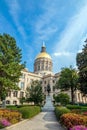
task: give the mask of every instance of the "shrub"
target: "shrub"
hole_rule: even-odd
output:
[[[79,109],[72,109],[71,111],[72,113],[81,114],[81,110]]]
[[[12,106],[14,105],[10,105],[5,107],[8,107],[6,108],[13,110],[17,110],[17,108],[26,107],[30,105],[18,105]]]
[[[67,128],[71,128],[77,125],[83,125],[87,126],[87,117],[79,114],[69,113],[65,114],[62,115],[60,121],[61,119],[61,123],[63,123]]]
[[[0,129],[6,127],[6,126],[10,126],[11,124],[8,120],[3,118],[4,119],[0,119]]]
[[[81,113],[86,116],[87,116],[87,111],[85,112]]]
[[[12,124],[20,121],[22,117],[21,113],[17,112],[18,111],[13,111],[5,109],[0,109],[0,118],[3,119],[3,118],[8,120],[8,121],[12,123]],[[12,121],[15,120],[15,122]]]
[[[54,98],[57,103],[61,103],[61,105],[65,105],[69,103],[70,98],[68,94],[64,93],[61,93],[56,96],[54,96]]]
[[[85,103],[79,102],[79,105],[82,106],[87,106],[87,103]]]
[[[69,113],[70,111],[70,110],[64,107],[56,107],[55,110],[56,116],[59,121],[61,116],[62,115],[66,113]]]
[[[65,106],[69,109],[81,109],[81,106],[75,105],[67,105]]]
[[[4,119],[2,119],[1,118],[0,123],[3,127],[10,126],[11,124],[8,120]]]
[[[76,125],[78,126],[74,126],[73,128],[70,128],[70,130],[87,130],[87,127],[86,127],[82,125]]]
[[[81,110],[82,112],[86,112],[87,111],[87,107],[83,106],[81,106]]]
[[[12,107],[14,106],[9,107],[11,106],[7,107],[11,110],[12,108],[12,110],[16,110],[20,112],[22,115],[22,117],[26,119],[26,118],[30,118],[34,116],[40,112],[41,110],[39,106],[35,106],[23,105],[18,105],[20,106],[15,107],[17,106]]]
[[[1,123],[0,125],[0,129],[4,128],[4,127]]]
[[[24,119],[33,117],[34,116],[40,112],[41,111],[39,106],[32,106],[28,107],[23,107],[19,108],[20,113],[21,111],[22,116]]]

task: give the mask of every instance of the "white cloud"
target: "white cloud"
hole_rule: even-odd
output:
[[[44,5],[42,5],[42,7],[44,11],[44,13],[38,16],[38,19],[35,24],[35,30],[38,35],[38,39],[43,40],[45,39],[46,40],[56,32],[57,32],[58,28],[59,27],[53,24],[54,22],[53,23],[54,18],[57,13],[58,10],[56,6],[56,3],[51,1],[51,3],[49,0],[49,4],[46,0],[44,3]]]
[[[61,50],[72,49],[76,48],[78,49],[81,43],[81,40],[86,32],[87,32],[87,0],[85,4],[85,5],[81,7],[81,8],[75,16],[71,17],[65,29],[61,34],[59,42],[55,43],[58,45],[56,45],[57,51]]]
[[[22,38],[26,39],[24,38],[26,38],[26,34],[23,26],[22,27],[19,21],[19,18],[21,9],[19,4],[18,1],[19,0],[15,0],[11,1],[6,0],[6,2],[9,8],[9,12],[11,15],[13,19],[14,23],[15,24],[18,31],[22,36]]]
[[[66,27],[64,31],[61,33],[60,38],[59,37],[56,43],[55,42],[56,46],[54,48],[53,57],[54,67],[54,71],[57,72],[57,70],[60,71],[62,67],[69,67],[70,65],[75,66],[76,66],[76,56],[78,52],[81,52],[83,44],[84,44],[84,40],[86,39],[87,33],[87,0],[86,3],[83,5],[82,6],[76,14],[77,15],[72,16],[68,22]]]
[[[75,62],[76,64],[76,60],[75,57],[76,59],[76,54],[74,53],[69,53],[65,52],[67,53],[64,52],[63,54],[59,53],[58,55],[54,56],[52,56],[53,60],[53,68],[54,72],[57,72],[61,71],[61,68],[66,67],[70,67],[71,64],[74,68],[76,66]]]
[[[57,52],[56,54],[56,52],[52,55],[56,57],[61,56],[69,56],[73,54],[74,53],[66,52]]]
[[[82,52],[82,50],[78,50],[78,53]]]

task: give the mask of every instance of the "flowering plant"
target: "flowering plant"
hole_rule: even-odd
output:
[[[76,125],[78,126],[74,126],[73,128],[70,128],[70,130],[87,130],[87,127],[86,127],[82,125]]]
[[[81,125],[87,126],[87,116],[81,115],[81,114],[67,113],[68,114],[63,114],[60,119],[61,123],[63,123],[63,125],[65,125],[69,130],[69,128],[73,128],[74,126]],[[79,130],[79,129],[78,128],[78,130]]]
[[[1,119],[0,122],[1,125],[5,127],[8,126],[12,125],[11,124],[8,120],[4,119]]]
[[[84,112],[83,115],[87,115],[87,112]]]
[[[16,123],[20,121],[22,117],[22,114],[16,111],[13,111],[5,109],[0,109],[0,118],[3,119],[3,118],[8,120],[8,121],[12,123],[10,124],[12,124]]]

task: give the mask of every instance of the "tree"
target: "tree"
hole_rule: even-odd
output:
[[[83,46],[85,47],[82,49],[82,52],[78,53],[76,59],[77,64],[79,72],[79,78],[80,88],[81,92],[85,95],[87,94],[87,44]],[[87,40],[86,41],[87,43]]]
[[[69,95],[65,93],[61,93],[55,96],[54,97],[54,98],[57,103],[61,103],[61,105],[67,105],[69,103],[70,99]]]
[[[21,51],[19,48],[18,46],[17,48],[16,42],[14,38],[7,34],[3,34],[2,36],[0,33],[0,96],[1,100],[4,100],[8,92],[9,91],[13,89],[18,89],[17,83],[19,82],[19,78],[21,75],[21,71],[24,67],[25,66],[24,64],[20,64],[22,56]]]
[[[41,104],[44,98],[44,95],[42,91],[42,87],[39,81],[35,80],[37,81],[33,81],[31,85],[31,87],[30,85],[27,89],[27,93],[28,95],[27,96],[29,97],[29,101],[33,101],[34,103],[34,104],[38,105]]]
[[[63,68],[61,72],[60,77],[56,84],[56,88],[60,88],[60,89],[65,91],[70,89],[71,91],[71,100],[73,105],[74,101],[74,93],[77,88],[78,84],[78,75],[75,69],[72,69],[72,67],[68,68]]]
[[[23,106],[24,101],[25,103],[26,101],[25,97],[21,97],[23,98],[20,98],[20,102]]]

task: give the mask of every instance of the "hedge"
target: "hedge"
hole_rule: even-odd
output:
[[[56,107],[55,109],[55,113],[58,120],[60,120],[60,118],[63,114],[68,113],[71,111],[67,108],[63,107]]]
[[[38,114],[41,110],[39,106],[30,106],[28,107],[22,107],[17,110],[23,115],[21,116],[25,119],[30,118]]]
[[[71,110],[74,109],[81,109],[81,106],[75,105],[66,105],[67,108]]]
[[[26,119],[29,118],[33,117],[34,116],[40,112],[41,110],[40,106],[30,106],[26,105],[28,106],[23,105],[21,106],[8,106],[8,109],[13,110],[17,110],[18,111],[22,114],[22,118]]]

